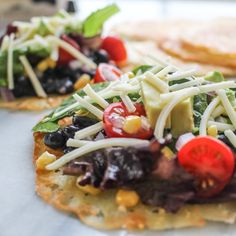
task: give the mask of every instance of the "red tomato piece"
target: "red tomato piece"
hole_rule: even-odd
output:
[[[123,42],[120,38],[112,36],[108,36],[103,39],[101,46],[101,48],[107,51],[111,60],[114,60],[117,65],[123,65],[126,63],[127,59],[127,52],[125,46]]]
[[[97,83],[111,81],[118,80],[121,74],[121,71],[117,68],[112,65],[111,65],[104,63],[100,63],[96,70],[95,76],[94,78],[94,82]]]
[[[230,180],[233,174],[235,166],[235,159],[234,155],[229,147],[222,142],[214,138],[208,136],[204,137],[200,136],[191,140],[184,145],[180,150],[178,154],[178,160],[181,166],[188,172],[195,176],[197,181],[197,188],[199,196],[204,197],[210,197],[215,195],[222,191],[227,184]]]
[[[105,109],[103,118],[105,134],[109,137],[117,137],[134,138],[147,139],[153,136],[153,130],[149,127],[144,127],[142,126],[137,133],[133,134],[129,134],[125,132],[122,128],[124,119],[129,116],[146,116],[144,108],[142,104],[135,104],[136,110],[135,112],[130,113],[122,102],[118,102],[120,103],[113,103],[111,104]]]
[[[66,65],[71,61],[75,59],[73,56],[62,48],[59,48],[59,53],[58,64],[61,65]],[[71,38],[68,36],[64,34],[61,37],[62,41],[63,40],[72,46],[79,51],[80,49],[80,48],[76,41]]]

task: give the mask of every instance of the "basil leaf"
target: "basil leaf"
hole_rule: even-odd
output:
[[[136,75],[138,72],[139,71],[141,71],[143,73],[151,69],[153,66],[147,65],[142,65],[140,66],[139,66],[135,68],[134,68],[132,72]]]
[[[116,4],[112,4],[112,5],[107,6],[104,8],[98,10],[90,15],[83,21],[82,30],[84,36],[87,37],[92,37],[100,33],[102,29],[104,22],[109,19],[112,15],[113,15],[120,11],[119,10],[118,6]]]
[[[58,130],[60,126],[56,123],[48,121],[48,122],[43,123],[41,122],[35,126],[32,130],[35,132],[54,132]]]

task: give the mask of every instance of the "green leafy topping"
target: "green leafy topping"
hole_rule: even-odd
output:
[[[65,111],[60,114],[59,112],[60,112],[69,107],[70,105],[75,104],[75,101],[72,95],[69,98],[62,102],[60,106],[47,116],[33,128],[34,133],[35,132],[54,132],[53,128],[58,129],[59,126],[57,124],[58,120],[59,120],[65,117],[71,116],[76,112],[82,109],[85,109],[78,105],[69,110]],[[97,92],[105,88],[109,85],[109,81],[105,83],[100,83],[92,85],[91,85],[93,89]],[[136,101],[140,96],[138,93],[134,93],[129,95],[132,101]],[[121,101],[120,97],[118,95],[117,97],[113,97],[109,99],[106,100],[110,103],[111,103],[115,100],[117,102]],[[86,94],[81,90],[77,92],[78,95],[82,97]]]
[[[140,66],[139,66],[135,68],[134,68],[132,72],[136,75],[138,72],[139,71],[141,71],[143,73],[151,69],[153,66],[147,65],[142,65]]]
[[[216,83],[224,81],[224,77],[222,73],[217,71],[212,71],[214,72],[210,72],[203,78],[206,80],[212,82],[218,82]]]
[[[208,105],[207,98],[207,94],[202,93],[202,94],[197,95],[193,97],[193,107],[194,123],[196,128],[198,128],[200,126],[201,118]]]
[[[42,19],[41,19],[39,23],[38,30],[37,28],[37,33],[42,36],[43,36],[43,37],[53,33],[54,32],[51,32],[46,22]]]
[[[118,12],[119,12],[119,9],[117,5],[116,4],[112,4],[112,5],[107,6],[94,12],[85,19],[83,23],[82,30],[84,36],[87,37],[92,37],[100,33],[102,29],[104,22],[110,18],[112,16]]]
[[[57,131],[60,127],[57,123],[48,121],[49,122],[41,123],[41,122],[34,127],[33,130],[35,132],[53,132]]]
[[[178,80],[174,80],[169,82],[169,86],[171,86],[176,84],[180,84],[190,81],[186,79],[180,79]]]
[[[229,100],[233,107],[236,105],[236,96],[235,98],[236,92],[230,89],[226,89],[226,94]]]

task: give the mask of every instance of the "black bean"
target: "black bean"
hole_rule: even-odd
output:
[[[79,127],[78,127],[71,125],[69,126],[68,126],[64,128],[62,129],[64,130],[62,130],[64,134],[67,139],[72,138],[74,138],[75,132],[79,131],[80,130]]]
[[[75,116],[77,115],[73,116],[72,121],[73,125],[79,127],[81,129],[85,128],[89,126],[93,125],[98,122],[97,120],[84,116]]]
[[[58,130],[58,131],[50,133],[47,133],[44,137],[44,141],[45,145],[46,145],[54,149],[58,148],[62,148],[64,145],[65,147],[66,139],[63,132],[61,131],[63,130]]]

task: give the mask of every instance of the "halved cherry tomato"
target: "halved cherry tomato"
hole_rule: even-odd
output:
[[[100,63],[96,70],[96,73],[94,78],[94,82],[97,83],[111,81],[118,80],[121,74],[121,71],[117,68],[115,66],[104,63]]]
[[[62,48],[59,48],[59,55],[58,62],[56,62],[60,65],[65,65],[69,63],[71,61],[75,59],[74,57]],[[61,37],[62,41],[63,40],[72,46],[79,51],[80,49],[80,48],[76,41],[71,38],[68,36],[64,34]]]
[[[135,138],[146,139],[150,138],[153,134],[153,130],[149,127],[145,127],[141,126],[141,127],[137,133],[133,134],[126,133],[123,129],[123,123],[124,119],[130,116],[146,116],[144,108],[142,104],[135,104],[136,110],[135,112],[130,113],[122,102],[118,102],[120,103],[113,103],[111,104],[105,109],[103,118],[105,134],[109,137],[118,137]]]
[[[234,171],[235,165],[235,159],[234,155],[229,147],[222,142],[218,140],[208,136],[204,137],[199,136],[191,140],[184,145],[180,150],[178,154],[178,160],[185,170],[195,176],[197,181],[197,188],[199,196],[204,197],[210,197],[215,195],[222,191],[226,185],[230,180]]]
[[[108,36],[103,39],[101,46],[102,49],[106,50],[110,57],[110,59],[115,61],[117,65],[122,65],[126,63],[127,57],[127,52],[125,46],[123,42],[120,38],[112,36]]]

